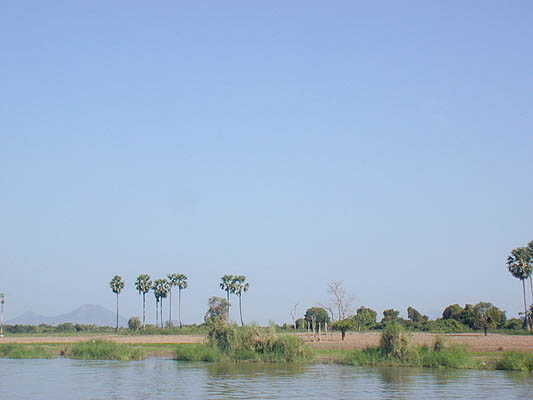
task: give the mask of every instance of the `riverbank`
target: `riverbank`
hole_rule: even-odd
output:
[[[450,344],[466,346],[472,353],[487,353],[509,351],[516,351],[533,353],[533,335],[510,335],[489,333],[486,337],[481,333],[445,334],[413,332],[410,340],[412,344],[432,346],[437,336],[445,336]],[[24,336],[7,336],[0,339],[0,344],[5,343],[34,344],[52,343],[65,344],[100,339],[125,344],[155,344],[159,345],[170,344],[205,343],[206,339],[205,335],[139,335],[133,336],[104,334],[106,335]],[[381,336],[381,332],[369,331],[371,332],[348,332],[343,342],[340,333],[334,332],[327,335],[321,335],[318,341],[318,336],[305,333],[295,333],[315,350],[360,350],[370,347],[377,347]]]

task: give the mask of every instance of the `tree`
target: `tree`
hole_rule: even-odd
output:
[[[160,304],[160,323],[162,329],[164,327],[163,320],[163,298],[167,298],[169,289],[169,284],[167,280],[165,279],[158,279],[154,281],[154,289],[157,294]]]
[[[183,289],[187,289],[187,276],[182,274],[173,274],[172,276],[172,280],[170,280],[170,274],[169,277],[169,282],[171,286],[177,286],[178,288],[178,317],[180,325],[180,329],[183,325],[181,322],[181,292]],[[172,304],[172,292],[170,292],[170,301]]]
[[[227,300],[226,304],[228,308],[228,316],[229,314],[229,309],[230,305],[229,296],[231,291],[232,293],[232,289],[233,281],[235,277],[231,275],[226,274],[221,277],[221,282],[219,285],[222,290],[226,291],[227,296]]]
[[[156,309],[155,307],[156,313],[156,321],[155,326],[158,327],[159,327],[159,321],[158,323],[159,317],[159,306],[160,296],[160,292],[157,286],[156,285],[157,279],[156,281],[152,287],[156,303]]]
[[[416,323],[419,322],[423,322],[428,321],[429,318],[427,316],[423,315],[417,310],[411,307],[408,307],[407,312],[408,310],[408,319]]]
[[[446,320],[451,319],[453,319],[461,322],[461,315],[464,309],[457,304],[452,304],[454,305],[450,305],[444,309],[442,316],[442,319]]]
[[[236,294],[239,298],[239,308],[240,314],[241,326],[244,326],[242,315],[242,293],[248,291],[249,287],[249,283],[246,283],[246,277],[242,275],[238,276],[234,276],[231,283],[230,288],[231,293]]]
[[[112,291],[112,292],[116,294],[116,331],[118,332],[119,311],[118,304],[118,296],[124,287],[125,286],[124,282],[120,276],[119,275],[115,275],[110,282],[110,287]]]
[[[355,298],[347,293],[343,285],[343,281],[333,281],[328,284],[328,294],[330,294],[332,299],[331,300],[329,306],[321,306],[324,308],[330,310],[333,319],[333,310],[336,310],[337,316],[337,320],[343,320],[353,315],[351,311]]]
[[[507,260],[507,264],[509,272],[516,278],[520,279],[522,283],[523,289],[524,308],[524,312],[526,323],[531,331],[531,324],[528,317],[528,313],[526,301],[525,280],[531,276],[531,267],[530,261],[531,255],[529,249],[525,247],[520,247],[512,250],[511,255],[508,256]]]
[[[399,311],[393,309],[390,309],[383,311],[383,318],[381,322],[391,322],[396,321],[398,320],[399,312]]]
[[[306,321],[310,324],[312,324],[313,320],[317,323],[319,324],[328,323],[330,322],[330,318],[328,314],[327,310],[322,307],[312,307],[308,309],[307,309],[305,314],[304,317]]]
[[[150,275],[146,274],[140,274],[137,278],[135,285],[136,289],[140,295],[142,293],[143,303],[142,329],[143,328],[144,330],[145,324],[145,315],[146,311],[145,298],[146,294],[151,290],[152,286],[153,285],[151,280],[150,279]]]
[[[369,328],[376,324],[377,312],[369,308],[361,306],[356,313],[356,319],[359,331],[362,328]]]
[[[141,323],[138,317],[131,317],[128,321],[128,326],[129,330],[134,331],[139,330],[141,327]]]
[[[500,329],[505,326],[506,318],[505,312],[500,310],[500,309],[489,302],[478,302],[474,307],[475,316],[474,321],[474,329],[480,329],[484,328],[489,329]]]
[[[183,274],[169,274],[167,275],[169,286],[169,328],[172,320],[171,316],[172,298],[172,287],[174,286],[178,287],[179,293],[179,324],[180,328],[182,327],[181,316],[181,290],[187,288],[187,276]]]
[[[208,299],[208,310],[204,318],[204,321],[209,324],[218,322],[227,323],[229,318],[228,313],[229,307],[227,302],[225,299],[218,297],[214,296]]]
[[[341,332],[341,338],[344,342],[345,338],[346,331],[351,330],[353,330],[357,328],[355,319],[353,318],[354,317],[350,318],[334,322],[332,325],[332,329],[335,330],[340,330]]]
[[[293,320],[293,325],[295,331],[297,329],[296,320],[296,309],[299,303],[296,303],[293,307],[291,311],[291,316]]]

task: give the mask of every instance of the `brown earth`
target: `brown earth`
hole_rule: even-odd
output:
[[[462,333],[460,334],[449,334],[441,335],[447,338],[448,343],[455,344],[466,345],[469,350],[473,352],[492,352],[513,350],[520,351],[533,352],[533,336],[527,335],[517,335],[489,334],[485,336],[481,333]],[[336,332],[326,336],[322,334],[319,342],[312,334],[306,334],[302,335],[306,341],[310,343],[313,348],[322,349],[336,349],[340,350],[355,349],[361,349],[378,346],[381,335],[380,332],[347,333],[344,341],[341,340],[341,334]],[[438,334],[417,332],[410,334],[414,344],[432,346]]]
[[[136,336],[106,335],[97,335],[93,336],[26,336],[6,337],[0,338],[0,343],[72,343],[96,339],[110,340],[118,343],[139,344],[160,344],[201,343],[205,341],[205,336],[199,335],[158,335]],[[533,352],[533,336],[525,335],[513,335],[491,334],[485,335],[476,333],[466,333],[462,334],[444,334],[449,343],[466,345],[471,352],[492,352],[512,350]],[[376,347],[379,343],[381,332],[347,333],[343,342],[340,333],[328,333],[327,337],[322,334],[319,342],[316,336],[309,334],[298,334],[315,349],[336,349],[340,350],[361,349],[368,347]],[[414,344],[433,346],[437,334],[431,333],[418,333],[411,333]]]

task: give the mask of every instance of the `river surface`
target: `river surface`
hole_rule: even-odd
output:
[[[203,399],[405,399],[524,399],[533,398],[533,375],[528,373],[517,373],[497,371],[438,370],[408,368],[367,368],[332,365],[282,366],[277,365],[245,364],[190,363],[156,358],[131,362],[74,360],[57,358],[50,360],[22,360],[0,359],[0,399]]]

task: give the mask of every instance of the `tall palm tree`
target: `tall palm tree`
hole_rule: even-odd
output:
[[[187,283],[187,276],[183,274],[168,274],[169,290],[169,300],[170,304],[169,319],[169,327],[171,320],[171,303],[172,301],[171,290],[173,286],[177,286],[179,291],[179,310],[178,308],[179,316],[179,324],[180,328],[182,327],[181,314],[181,291],[187,288],[188,284]]]
[[[241,326],[244,326],[242,315],[242,293],[248,291],[249,285],[249,283],[245,283],[246,279],[246,277],[242,275],[240,276],[235,276],[233,277],[230,289],[232,293],[236,294],[239,298],[239,307],[241,323]]]
[[[235,277],[233,275],[229,275],[225,274],[227,275],[223,275],[221,279],[221,283],[219,285],[221,289],[227,292],[227,298],[228,318],[229,316],[229,309],[230,305],[229,298],[230,292],[232,292],[232,289],[233,281]]]
[[[163,298],[167,298],[168,294],[169,286],[168,281],[165,279],[158,279],[154,281],[154,290],[160,302],[160,326],[164,328],[163,319]]]
[[[529,242],[527,247],[529,258],[528,264],[530,269],[529,279],[532,299],[532,304],[533,302],[533,240]]]
[[[119,275],[115,275],[110,282],[110,287],[112,290],[112,292],[116,294],[116,331],[118,332],[119,311],[118,304],[118,296],[125,285],[123,280],[122,279]]]
[[[159,327],[159,321],[158,323],[159,313],[159,307],[160,293],[158,289],[156,284],[157,280],[156,280],[153,285],[152,288],[154,295],[156,303],[156,309],[155,307],[156,315],[156,321],[155,323],[156,327]]]
[[[141,294],[142,294],[143,300],[143,308],[142,327],[144,330],[145,326],[145,314],[146,310],[145,303],[145,295],[151,290],[152,286],[152,282],[150,279],[150,275],[146,274],[140,274],[137,278],[136,282],[135,283],[136,290]]]
[[[524,317],[529,330],[531,330],[531,326],[529,321],[526,301],[525,280],[530,277],[532,272],[530,263],[530,257],[529,250],[525,247],[520,247],[512,250],[511,255],[508,256],[507,261],[508,269],[511,274],[522,281],[523,288],[524,308],[525,312]]]

